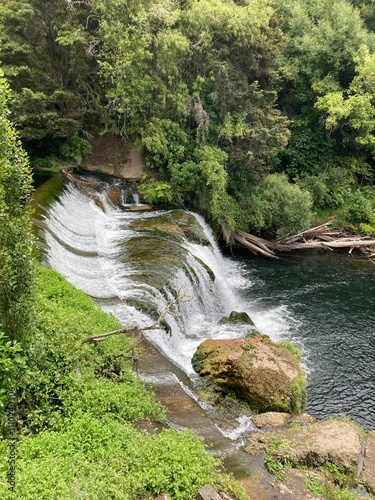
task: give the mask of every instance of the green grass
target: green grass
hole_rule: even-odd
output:
[[[244,492],[231,476],[221,473],[221,464],[206,452],[202,440],[190,432],[164,428],[160,431],[161,424],[165,423],[165,410],[134,373],[129,360],[113,357],[128,348],[134,341],[124,335],[111,336],[101,343],[82,343],[82,339],[90,335],[116,329],[120,326],[114,317],[105,313],[84,293],[76,289],[57,273],[42,267],[38,271],[38,285],[34,328],[24,340],[24,354],[28,366],[19,382],[18,395],[20,438],[17,443],[16,486],[14,493],[8,490],[9,444],[5,438],[0,443],[0,499],[7,500],[95,499],[129,500],[152,497],[166,492],[171,499],[194,500],[199,489],[209,483],[241,500],[247,499]],[[136,425],[141,419],[159,422],[159,432],[149,433],[139,430]],[[114,378],[105,377],[109,366],[119,375]],[[7,423],[4,417],[3,430]]]

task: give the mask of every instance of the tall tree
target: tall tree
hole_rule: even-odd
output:
[[[217,222],[233,226],[233,219],[230,214],[236,192],[265,176],[269,170],[269,161],[275,153],[276,148],[286,144],[288,134],[287,121],[275,107],[280,74],[276,54],[281,50],[282,34],[275,24],[274,12],[267,0],[244,0],[240,2],[217,0],[189,0],[185,2],[147,0],[118,2],[92,0],[100,16],[100,31],[103,43],[100,58],[101,73],[105,82],[109,106],[116,118],[119,131],[131,140],[141,140],[149,166],[157,168],[164,181],[170,182],[172,191],[178,200],[192,203]],[[164,183],[157,192],[158,198],[163,191],[171,197]]]
[[[354,152],[349,150],[344,135],[333,135],[324,130],[322,112],[320,106],[315,106],[317,99],[327,93],[347,91],[355,75],[355,71],[357,52],[362,45],[367,45],[372,52],[375,48],[374,34],[368,31],[361,16],[361,12],[348,0],[275,0],[276,10],[288,39],[282,54],[282,60],[287,72],[287,77],[280,96],[280,106],[293,121],[291,139],[287,148],[281,153],[282,167],[291,175],[317,174],[336,164],[347,165],[349,156]]]
[[[5,74],[15,95],[11,106],[13,120],[17,127],[24,143],[29,149],[36,148],[39,155],[50,145],[58,145],[67,140],[71,139],[89,124],[93,125],[98,99],[98,86],[95,81],[96,63],[93,57],[98,40],[95,35],[96,19],[90,16],[90,3],[59,0],[46,2],[41,0],[0,0],[0,60]]]

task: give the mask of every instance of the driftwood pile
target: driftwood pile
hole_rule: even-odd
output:
[[[242,231],[237,231],[233,236],[234,241],[240,243],[250,250],[254,253],[273,258],[279,258],[276,252],[289,252],[294,250],[319,249],[333,250],[336,248],[347,248],[350,255],[356,249],[369,258],[375,257],[375,239],[370,237],[353,234],[349,234],[340,229],[332,228],[333,219],[330,220],[318,226],[313,227],[303,232],[281,239],[268,241],[264,239]]]

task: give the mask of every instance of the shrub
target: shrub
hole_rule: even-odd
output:
[[[350,194],[348,198],[348,207],[346,211],[346,218],[349,223],[354,223],[354,224],[363,222],[365,223],[369,222],[369,219],[373,213],[373,207],[371,201],[359,190],[358,190]]]
[[[145,432],[136,430],[131,425],[118,422],[112,417],[97,419],[90,414],[83,414],[74,418],[66,430],[61,432],[45,431],[34,437],[23,438],[18,447],[17,480],[15,493],[10,493],[6,487],[7,464],[4,458],[8,451],[3,444],[0,448],[0,495],[2,499],[43,500],[54,498],[75,499],[79,498],[125,500],[135,500],[142,496],[148,498],[161,493],[167,493],[174,499],[194,499],[200,488],[209,483],[219,485],[221,481],[217,470],[218,462],[211,456],[207,454],[201,441],[189,432],[181,432],[171,429],[165,430],[157,435],[149,435]],[[237,490],[230,480],[226,491]],[[228,482],[228,478],[223,475],[223,481]]]
[[[250,191],[248,204],[249,210],[247,217],[247,223],[249,227],[259,232],[266,231],[272,231],[279,237],[285,237],[304,229],[309,226],[311,215],[311,208],[312,204],[311,197],[308,191],[301,189],[298,185],[289,183],[287,176],[283,174],[270,174]]]
[[[71,413],[67,408],[71,405],[73,396],[83,398],[82,403],[87,400],[86,394],[90,387],[98,393],[100,384],[93,381],[95,374],[101,375],[110,362],[112,354],[121,352],[132,344],[132,340],[123,335],[110,337],[104,342],[91,344],[80,342],[84,337],[94,334],[117,329],[121,326],[117,319],[105,313],[84,293],[76,289],[55,271],[45,268],[38,268],[38,275],[36,301],[36,324],[25,339],[25,351],[28,361],[28,368],[31,373],[27,385],[21,388],[22,401],[20,407],[20,414],[24,422],[24,432],[35,431],[46,427],[60,428],[66,412]],[[135,378],[130,369],[129,361],[119,358],[116,362],[118,371],[123,373],[123,384],[129,386],[127,391],[133,402],[138,398],[138,408],[143,408],[143,414],[139,418],[154,416],[161,410],[158,406],[152,410],[151,397],[145,390],[141,390],[142,385]],[[107,385],[103,382],[101,388],[102,393],[111,392]],[[132,403],[130,400],[123,414],[132,412],[129,408]],[[100,414],[97,407],[96,414]]]
[[[311,194],[313,205],[315,209],[338,208],[344,205],[354,183],[354,178],[353,173],[344,168],[336,167],[332,167],[316,175],[306,175],[299,177],[297,183]]]

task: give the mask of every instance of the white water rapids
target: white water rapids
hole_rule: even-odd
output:
[[[171,329],[171,336],[163,330],[148,331],[146,336],[163,354],[190,376],[195,377],[191,364],[191,358],[197,347],[205,338],[231,338],[244,336],[247,330],[241,325],[219,324],[220,319],[234,310],[247,312],[254,320],[259,330],[267,333],[275,340],[288,334],[288,314],[284,308],[271,309],[266,312],[254,310],[251,303],[240,298],[237,292],[242,288],[251,286],[249,280],[242,275],[239,263],[223,257],[208,226],[200,216],[192,214],[202,229],[209,244],[194,243],[185,238],[180,239],[181,261],[179,266],[174,266],[170,277],[162,288],[150,284],[157,270],[150,267],[142,268],[138,265],[146,262],[142,257],[133,258],[128,245],[136,240],[147,247],[143,251],[153,252],[153,248],[147,248],[155,238],[145,231],[134,230],[134,222],[160,218],[167,212],[128,211],[117,208],[103,200],[104,209],[69,183],[56,200],[51,203],[44,215],[45,230],[44,235],[46,263],[63,275],[73,284],[94,298],[107,311],[112,313],[126,326],[146,326],[155,322],[148,312],[133,305],[150,303],[158,313],[178,295],[183,299],[179,301],[175,314],[166,316],[166,320]],[[215,276],[214,282],[207,268],[211,269]]]

